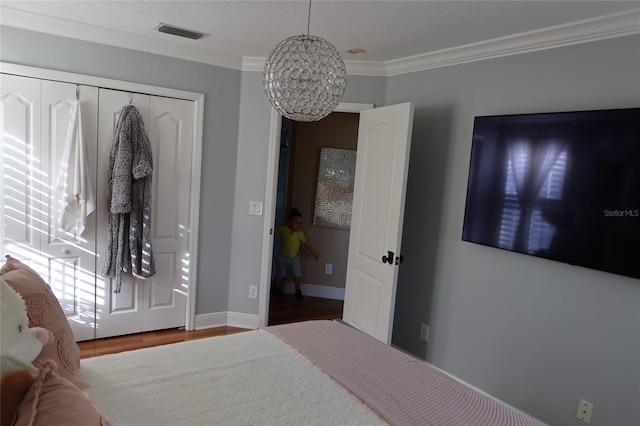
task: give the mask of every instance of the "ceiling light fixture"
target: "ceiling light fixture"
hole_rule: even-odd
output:
[[[311,122],[320,120],[333,111],[340,102],[344,93],[346,84],[346,72],[345,65],[336,48],[321,37],[309,35],[311,7],[311,0],[309,0],[307,34],[290,37],[280,42],[271,52],[267,58],[263,73],[263,82],[264,90],[273,107],[284,116],[295,121]]]

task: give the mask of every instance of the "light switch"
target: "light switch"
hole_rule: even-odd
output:
[[[249,204],[249,214],[252,215],[262,215],[262,211],[263,203],[260,201],[250,201]]]

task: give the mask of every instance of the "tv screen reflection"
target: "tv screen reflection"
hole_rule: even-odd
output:
[[[629,109],[479,117],[475,118],[463,233],[463,240],[640,279],[640,108]]]

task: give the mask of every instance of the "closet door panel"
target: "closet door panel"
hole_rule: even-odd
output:
[[[142,288],[137,284],[137,280],[128,273],[122,276],[122,288],[120,293],[116,294],[108,288],[104,290],[99,291],[105,295],[102,298],[98,297],[96,307],[96,338],[100,338],[142,332],[142,310],[140,306],[141,294]],[[98,280],[106,280],[102,277],[98,276]]]
[[[156,274],[145,281],[145,314],[143,318],[143,330],[146,331],[179,327],[184,326],[184,313],[181,318],[176,319],[176,311],[179,313],[185,311],[180,304],[185,305],[180,299],[175,297],[174,292],[173,282],[177,274],[175,267],[176,263],[174,254],[170,253],[154,253],[156,264]]]
[[[46,268],[42,273],[43,278],[49,283],[66,314],[77,341],[93,339],[95,324],[95,248],[96,212],[90,213],[86,219],[86,226],[81,235],[66,231],[58,224],[64,208],[63,190],[57,186],[67,139],[71,107],[76,95],[76,85],[43,80],[42,85],[42,107],[41,111],[42,133],[42,161],[41,165],[42,179],[41,191],[42,195],[41,253],[46,262]],[[95,161],[97,142],[97,100],[98,88],[84,86],[79,88],[79,97],[87,157],[87,169],[90,173],[89,177],[95,191]]]
[[[67,233],[57,225],[61,203],[61,199],[56,189],[56,182],[67,134],[71,102],[75,99],[75,85],[31,78],[2,75],[2,171],[3,186],[2,219],[2,250],[4,254],[10,254],[33,267],[51,287],[67,316],[76,340],[94,339],[95,287],[95,213],[87,221],[87,226],[81,238]],[[86,105],[88,118],[85,124],[88,149],[95,154],[96,134],[97,89],[89,87],[83,90],[84,99],[80,101]],[[95,173],[95,167],[90,167],[91,173]]]
[[[136,279],[128,273],[123,275],[121,293],[113,294],[114,281],[98,275],[98,291],[104,291],[104,301],[97,303],[96,338],[184,326],[186,314],[187,275],[183,273],[188,266],[188,246],[191,163],[194,121],[193,102],[180,100],[134,94],[132,104],[141,112],[153,151],[152,203],[151,224],[153,249],[157,274],[145,280]],[[102,271],[107,248],[108,212],[107,200],[109,155],[118,118],[123,107],[129,103],[129,93],[101,89],[99,105],[98,154],[98,191],[104,195],[98,200],[98,274]]]
[[[122,275],[121,293],[114,294],[115,280],[103,277],[101,273],[103,268],[108,242],[108,184],[107,177],[111,147],[119,116],[123,108],[131,102],[140,112],[146,124],[149,116],[149,96],[145,95],[135,94],[131,97],[128,92],[105,89],[99,89],[98,144],[97,166],[98,174],[97,186],[99,195],[97,202],[97,291],[104,297],[98,297],[96,307],[96,338],[100,338],[141,332],[143,328],[144,302],[144,280],[135,279],[129,272]]]
[[[183,273],[189,266],[188,250],[191,165],[193,138],[194,109],[193,102],[169,98],[151,97],[150,110],[150,119],[148,130],[154,156],[153,195],[152,203],[152,241],[156,264],[157,274],[145,286],[145,299],[148,305],[144,320],[144,331],[172,327],[181,327],[185,325],[187,287],[187,275]]]
[[[145,294],[146,312],[144,318],[144,331],[175,327],[185,326],[187,286],[185,271],[188,266],[189,199],[191,182],[191,156],[193,140],[193,102],[151,96],[148,131],[153,153],[152,243],[156,262],[156,274],[145,284]]]
[[[41,160],[40,147],[40,96],[41,84],[40,80],[30,78],[0,74],[0,128],[2,139],[0,162],[2,172],[1,176],[2,196],[0,201],[1,225],[0,230],[1,236],[2,263],[5,253],[26,262],[36,269],[43,269],[39,262],[41,205],[40,184],[41,180],[40,165]]]

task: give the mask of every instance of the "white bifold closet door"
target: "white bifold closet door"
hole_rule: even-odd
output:
[[[132,96],[126,92],[104,89],[100,89],[99,98],[98,161],[98,191],[106,196],[100,196],[98,204],[98,230],[97,235],[98,271],[97,292],[99,299],[96,314],[96,338],[184,326],[186,312],[187,278],[182,272],[188,268],[189,210],[191,163],[193,139],[194,107],[191,101],[136,94]],[[107,173],[110,150],[119,113],[129,102],[137,108],[143,117],[153,151],[152,242],[157,274],[147,279],[137,279],[129,274],[123,275],[121,293],[113,293],[114,280],[103,278],[100,274],[107,248]]]
[[[152,244],[156,261],[156,275],[146,280],[133,279],[129,274],[123,275],[122,293],[113,294],[111,280],[101,276],[107,245],[107,171],[112,140],[119,112],[130,100],[130,93],[81,85],[79,91],[89,164],[96,190],[97,208],[88,218],[85,231],[78,237],[61,229],[57,224],[61,209],[60,193],[55,188],[65,144],[71,104],[76,95],[76,85],[19,76],[0,74],[0,105],[2,144],[1,158],[0,235],[2,255],[8,254],[32,266],[51,287],[62,306],[78,341],[139,332],[185,326],[185,320],[189,256],[188,247],[190,226],[189,217],[194,121],[194,102],[185,100],[134,94],[132,102],[143,115],[152,146],[154,166],[152,204]]]
[[[2,89],[2,159],[1,242],[3,256],[8,254],[31,266],[50,286],[60,302],[77,340],[93,339],[95,322],[95,286],[96,214],[89,216],[83,234],[78,237],[62,229],[58,224],[62,206],[61,193],[55,189],[65,145],[71,104],[76,96],[77,85],[3,74],[0,81]],[[89,170],[96,171],[97,110],[98,88],[81,85],[80,91]]]

